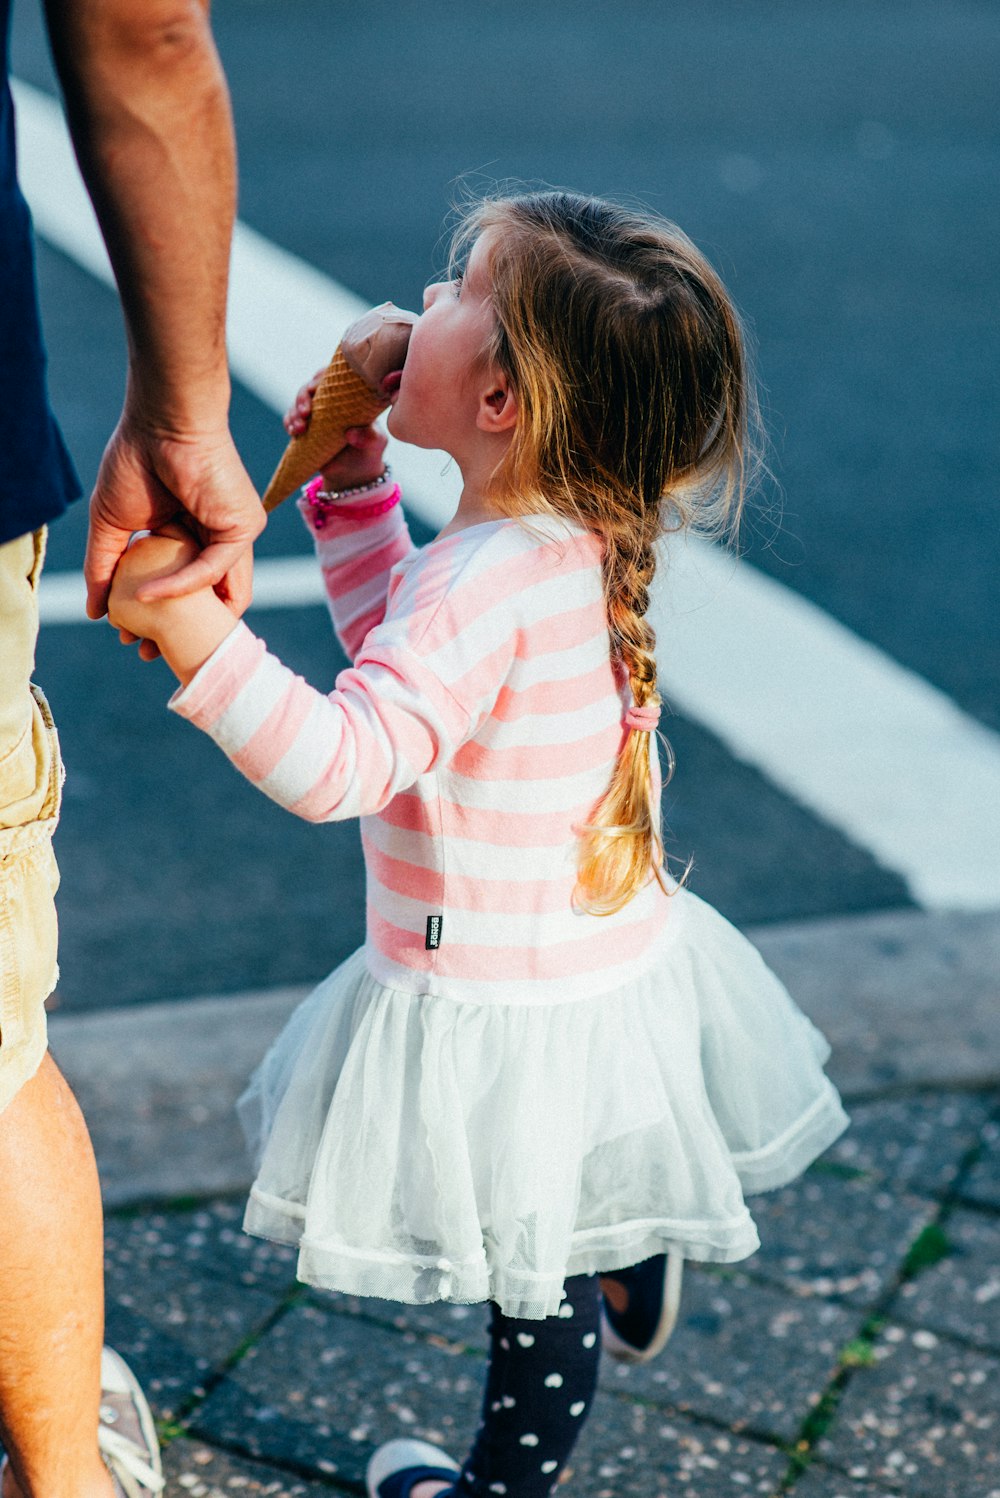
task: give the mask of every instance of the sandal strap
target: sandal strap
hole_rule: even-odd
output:
[[[165,1485],[165,1479],[150,1466],[147,1453],[135,1443],[117,1431],[103,1425],[98,1430],[98,1443],[101,1454],[113,1477],[127,1498],[144,1498],[147,1493],[159,1494]]]

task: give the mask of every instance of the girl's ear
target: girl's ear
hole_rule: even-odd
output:
[[[480,395],[479,408],[476,421],[477,427],[487,433],[498,434],[511,430],[515,426],[518,416],[518,404],[516,396],[506,377],[500,373],[494,373],[493,377]]]

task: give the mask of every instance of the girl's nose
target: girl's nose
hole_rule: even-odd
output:
[[[432,283],[425,288],[423,296],[423,307],[425,311],[429,309],[440,294],[445,283],[439,282],[437,283]]]

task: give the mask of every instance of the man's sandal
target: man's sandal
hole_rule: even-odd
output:
[[[164,1483],[159,1445],[152,1414],[139,1382],[125,1361],[111,1348],[103,1347],[101,1359],[101,1399],[98,1444],[103,1459],[122,1498],[148,1498],[163,1491]]]
[[[123,1359],[110,1348],[104,1347],[101,1358],[101,1399],[98,1433],[98,1445],[101,1456],[110,1473],[118,1498],[146,1498],[160,1494],[164,1486],[159,1445],[151,1412],[137,1379]],[[3,1475],[8,1463],[4,1455],[0,1460],[0,1493],[3,1485]]]

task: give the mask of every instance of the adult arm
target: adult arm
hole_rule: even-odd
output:
[[[128,342],[128,378],[122,416],[105,452],[93,497],[85,568],[91,617],[104,613],[111,574],[132,530],[157,527],[185,512],[195,521],[205,548],[195,561],[149,588],[149,596],[173,596],[212,584],[240,610],[250,601],[250,545],[264,525],[263,509],[233,445],[228,426],[229,382],[225,344],[225,317],[230,245],[235,209],[235,147],[228,90],[210,31],[207,0],[46,0],[49,30],[78,161],[96,210],[119,286]]]

